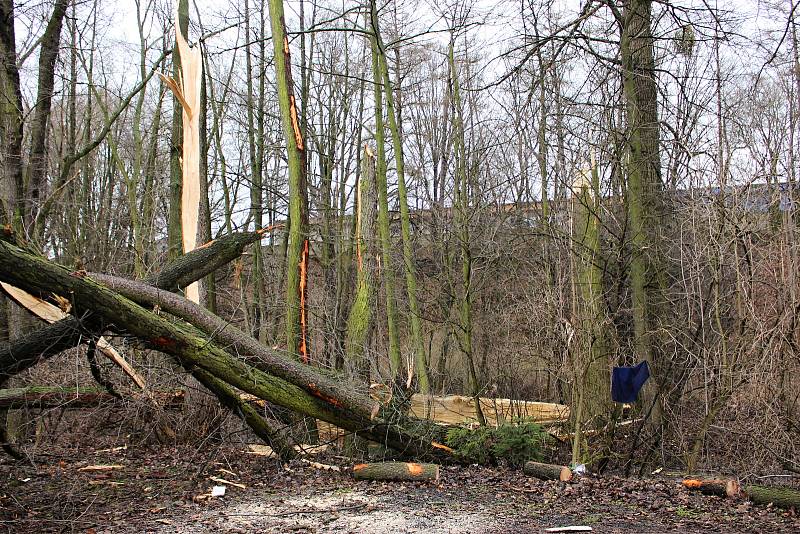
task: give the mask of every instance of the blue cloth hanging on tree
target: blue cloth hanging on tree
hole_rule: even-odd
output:
[[[623,403],[632,403],[636,401],[639,391],[650,376],[648,362],[644,361],[633,367],[614,367],[612,371],[612,380],[611,391],[613,401]]]

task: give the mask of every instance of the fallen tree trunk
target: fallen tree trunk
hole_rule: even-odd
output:
[[[778,507],[800,509],[800,490],[785,487],[752,485],[741,486],[735,479],[684,479],[681,484],[687,489],[697,491],[707,495],[712,495],[724,498],[735,498],[743,495],[754,503],[762,505],[771,504]]]
[[[775,506],[783,508],[794,508],[800,511],[800,490],[783,487],[772,487],[756,485],[748,485],[744,487],[744,494],[753,502],[757,504],[764,505],[772,504]]]
[[[96,406],[120,401],[120,399],[104,390],[92,388],[29,386],[20,388],[13,388],[0,390],[0,408],[14,409],[23,408],[57,408],[78,409]],[[153,399],[159,407],[169,410],[181,409],[185,400],[185,391],[151,392],[148,400]]]
[[[322,395],[315,396],[291,382],[266,373],[232,357],[214,343],[191,328],[173,323],[162,317],[145,309],[93,280],[84,273],[71,271],[4,242],[0,242],[0,279],[34,293],[44,290],[60,294],[70,294],[76,313],[82,313],[97,332],[107,328],[131,334],[139,338],[149,347],[173,356],[187,369],[200,368],[225,383],[296,412],[329,422],[413,456],[429,455],[441,458],[450,458],[449,449],[432,439],[432,425],[408,418],[402,420],[374,418],[371,412],[344,410],[340,400]],[[303,384],[309,388],[325,378],[322,374],[310,368],[317,381]]]
[[[361,464],[354,465],[352,473],[355,479],[360,480],[385,481],[430,481],[437,482],[439,479],[439,466],[434,464],[418,463],[392,462],[381,462],[383,463]]]
[[[247,364],[290,382],[302,388],[315,397],[334,400],[341,408],[352,411],[371,413],[380,410],[382,404],[367,397],[361,396],[355,393],[355,387],[343,377],[336,374],[324,375],[317,370],[264,345],[234,326],[200,306],[177,294],[161,291],[144,283],[107,275],[91,273],[93,279],[139,304],[149,306],[158,306],[161,311],[171,314],[188,322],[213,338],[216,343],[243,358]]]
[[[0,348],[0,386],[9,378],[43,360],[88,340],[94,336],[74,316],[31,333]],[[232,234],[211,242],[176,259],[150,280],[162,290],[175,289],[207,275],[239,256],[247,245],[259,240],[270,228],[255,232]],[[222,405],[227,407],[248,424],[257,436],[271,444],[284,460],[292,459],[296,454],[292,445],[282,432],[273,429],[282,427],[278,422],[261,417],[255,409],[240,401],[238,393],[223,383],[216,383],[210,377],[190,368],[190,373],[203,385],[218,397]]]
[[[569,467],[551,464],[540,463],[532,461],[529,461],[524,464],[523,472],[527,475],[546,480],[559,480],[565,482],[569,481],[573,478],[573,474]]]
[[[733,479],[686,479],[681,482],[684,487],[691,490],[695,490],[707,495],[713,495],[721,497],[734,497],[740,494],[741,490],[739,483]]]
[[[0,387],[11,377],[33,366],[37,363],[76,346],[92,337],[75,317],[69,317],[45,327],[26,334],[6,344],[0,344]],[[246,246],[260,239],[268,229],[257,232],[237,233],[224,236],[186,254],[174,260],[159,273],[147,279],[149,283],[163,290],[173,291],[202,278],[241,255]]]
[[[215,377],[203,369],[193,369],[192,374],[201,384],[217,396],[223,406],[228,408],[251,428],[257,437],[268,443],[283,461],[290,461],[298,456],[293,442],[290,438],[289,433],[281,430],[285,425],[275,419],[259,414],[257,410],[247,403],[241,400],[239,395],[231,386]]]

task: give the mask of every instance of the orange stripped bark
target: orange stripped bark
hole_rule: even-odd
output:
[[[315,383],[308,383],[308,388],[310,393],[314,396],[321,399],[326,402],[338,408],[342,407],[342,403],[337,399],[331,396],[325,394],[318,389]]]
[[[299,267],[300,275],[299,295],[300,305],[300,338],[299,351],[301,358],[304,363],[309,363],[309,358],[307,342],[307,308],[306,304],[307,286],[307,274],[309,251],[309,241],[305,238]]]

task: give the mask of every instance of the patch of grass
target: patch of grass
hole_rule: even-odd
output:
[[[580,522],[589,525],[598,523],[602,520],[602,516],[599,514],[589,514],[591,515],[584,516],[581,520]]]
[[[698,517],[700,514],[696,511],[691,509],[684,506],[678,506],[675,511],[676,515],[680,517],[687,518],[691,518]]]

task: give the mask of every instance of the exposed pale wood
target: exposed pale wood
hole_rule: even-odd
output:
[[[521,418],[539,423],[563,422],[569,420],[569,407],[561,404],[505,399],[481,398],[480,401],[487,424],[495,426],[504,422],[513,422]],[[464,396],[437,396],[429,397],[421,394],[417,394],[412,397],[411,412],[415,417],[423,418],[427,416],[434,422],[447,425],[453,425],[478,422],[473,398]],[[345,431],[321,421],[318,425],[320,437],[323,441],[333,441],[344,436]],[[427,409],[427,402],[431,403],[430,413]],[[387,402],[387,398],[379,398],[383,403]]]
[[[41,319],[51,324],[69,317],[69,300],[56,296],[59,302],[65,303],[66,311],[23,290],[4,282],[0,282],[0,287],[17,303]],[[96,344],[97,348],[107,357],[124,371],[140,389],[146,389],[145,380],[139,375],[113,346],[105,338],[100,337]]]
[[[244,452],[252,455],[268,457],[268,458],[277,456],[271,446],[260,444],[248,444],[247,448]],[[328,447],[327,445],[312,445],[304,444],[302,445],[298,445],[294,447],[297,452],[307,455],[311,455],[320,454],[326,451]]]
[[[78,469],[78,471],[83,472],[98,472],[115,470],[122,469],[126,466],[118,464],[109,464],[107,465],[92,465],[83,467]]]
[[[202,73],[202,60],[200,47],[189,45],[178,23],[179,17],[176,4],[175,17],[176,39],[181,61],[181,80],[175,80],[164,75],[159,75],[173,92],[181,103],[183,128],[182,167],[183,184],[181,204],[181,217],[184,254],[196,248],[200,193],[200,96]],[[199,287],[197,282],[192,282],[186,289],[187,299],[199,304]]]
[[[435,482],[439,480],[439,466],[435,464],[412,463],[400,462],[381,462],[383,463],[362,464],[358,464],[353,467],[353,476],[358,480],[401,481],[433,481]]]
[[[538,423],[551,422],[562,422],[569,419],[569,407],[561,404],[517,400],[498,398],[486,398],[480,397],[480,402],[483,413],[486,418],[487,424],[495,426],[504,422],[511,422],[520,418],[529,419]],[[470,397],[453,395],[453,396],[431,397],[431,419],[437,422],[451,424],[460,424],[477,421],[474,399]],[[426,416],[428,397],[421,394],[413,395],[411,410],[414,415],[421,418]]]
[[[526,475],[532,476],[540,479],[549,480],[559,480],[565,482],[570,481],[574,475],[569,468],[564,466],[530,461],[525,463],[523,470]]]

